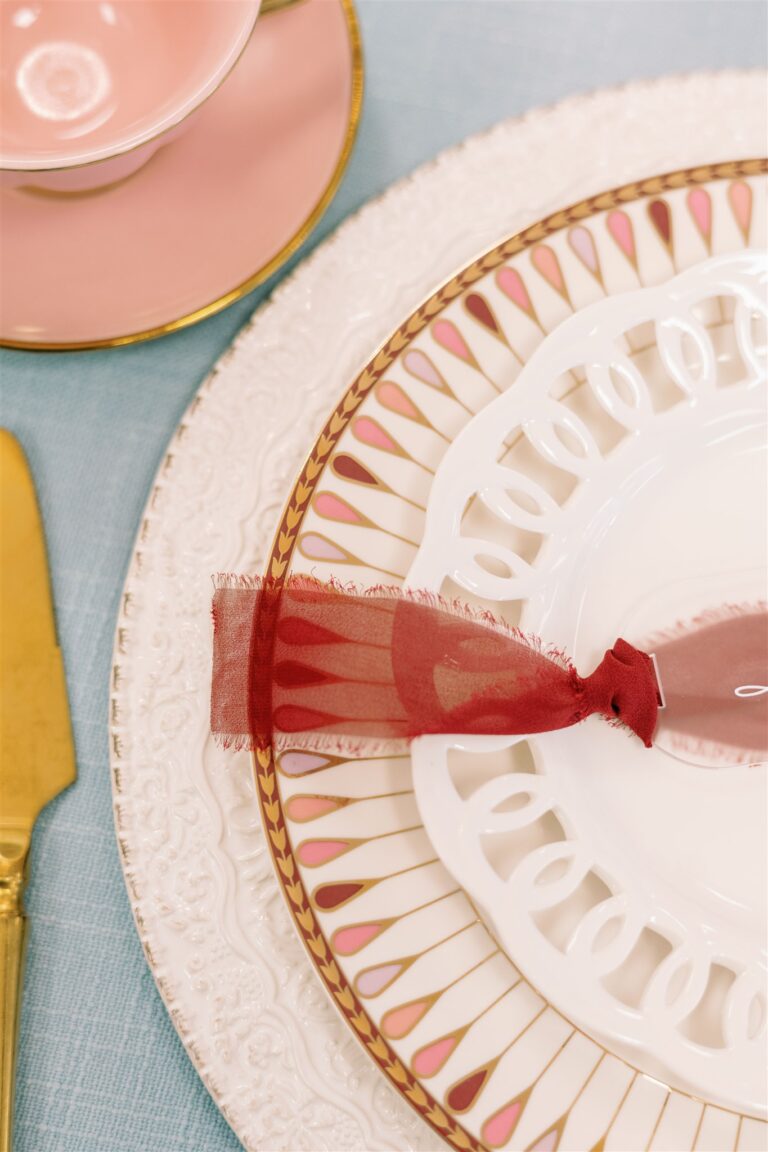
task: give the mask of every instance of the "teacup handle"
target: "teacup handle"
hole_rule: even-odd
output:
[[[262,0],[259,12],[259,16],[267,15],[295,5],[302,2],[302,0]]]

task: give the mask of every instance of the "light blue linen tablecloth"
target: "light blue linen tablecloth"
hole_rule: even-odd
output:
[[[196,1076],[160,1000],[135,933],[120,869],[112,821],[107,732],[108,675],[119,596],[140,514],[167,441],[199,383],[253,310],[275,285],[279,276],[227,311],[194,328],[147,345],[78,354],[40,354],[4,351],[0,354],[1,422],[20,436],[34,469],[47,532],[57,612],[68,677],[79,769],[78,784],[47,809],[36,828],[28,902],[32,925],[25,989],[17,1097],[16,1152],[223,1152],[241,1147]],[[580,91],[669,72],[766,65],[767,26],[763,0],[491,0],[360,0],[367,75],[364,113],[355,152],[336,201],[301,254],[305,254],[355,208],[443,148],[499,120]]]

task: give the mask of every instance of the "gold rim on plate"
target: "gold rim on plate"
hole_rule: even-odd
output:
[[[506,260],[568,226],[596,214],[656,194],[713,181],[768,173],[768,159],[752,159],[701,166],[645,179],[591,197],[550,216],[506,240],[472,262],[428,297],[374,354],[335,407],[292,487],[274,538],[265,574],[281,584],[286,578],[305,513],[338,440],[367,394],[415,336],[467,287]],[[448,1144],[462,1152],[486,1152],[486,1146],[472,1134],[431,1095],[390,1046],[366,1011],[336,960],[315,914],[293,851],[277,779],[277,765],[270,747],[252,753],[252,762],[263,825],[283,895],[308,956],[332,1000],[359,1041],[398,1092]],[[680,1095],[699,1100],[688,1092]],[[733,1110],[716,1106],[726,1113]]]
[[[338,189],[350,158],[361,116],[364,84],[364,65],[361,35],[354,0],[340,0],[346,22],[352,60],[351,92],[348,119],[345,138],[330,180],[312,210],[297,230],[274,256],[243,282],[209,303],[166,323],[151,328],[120,336],[101,339],[70,342],[32,342],[0,338],[0,346],[12,349],[44,352],[89,350],[116,347],[148,341],[191,326],[223,310],[248,294],[275,273],[302,245],[321,219]]]

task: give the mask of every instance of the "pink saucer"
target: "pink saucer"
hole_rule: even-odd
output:
[[[192,323],[223,308],[270,275],[297,249],[325,210],[341,178],[358,124],[362,92],[362,66],[357,25],[351,0],[304,0],[295,7],[260,18],[242,59],[188,133],[159,150],[140,171],[120,183],[88,193],[64,195],[26,190],[0,190],[0,299],[0,344],[29,348],[84,347],[125,343],[155,336]]]

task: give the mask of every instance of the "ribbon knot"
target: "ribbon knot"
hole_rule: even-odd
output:
[[[594,672],[582,681],[583,717],[595,713],[618,720],[637,734],[646,747],[651,747],[657,720],[658,707],[661,701],[654,665],[651,657],[620,638],[605,654]]]

